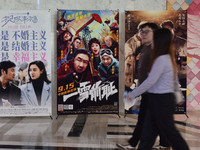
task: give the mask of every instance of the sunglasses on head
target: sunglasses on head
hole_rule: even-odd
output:
[[[109,55],[112,55],[112,51],[109,49],[104,49],[102,50],[101,51],[101,56],[105,54],[105,53]]]

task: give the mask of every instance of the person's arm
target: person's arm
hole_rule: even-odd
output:
[[[175,81],[174,82],[174,87],[175,97],[177,105],[182,105],[185,101],[185,99],[180,87],[178,76],[177,74]]]
[[[126,98],[130,99],[133,99],[138,96],[145,92],[153,86],[158,80],[163,72],[165,67],[166,59],[163,58],[165,57],[161,57],[161,56],[157,58],[154,63],[146,80],[144,80],[140,86],[132,91],[133,92],[129,92],[127,96],[129,96]]]
[[[174,91],[176,92],[180,91],[181,92],[180,86],[179,82],[178,75],[176,75],[176,78],[174,82]]]
[[[2,99],[3,108],[4,107],[11,107],[13,105],[7,100]]]

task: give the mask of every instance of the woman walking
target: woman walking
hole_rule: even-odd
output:
[[[173,117],[175,106],[175,100],[174,91],[177,90],[178,86],[177,71],[175,58],[172,43],[173,36],[170,30],[162,28],[154,31],[151,62],[149,68],[149,73],[148,77],[139,87],[135,89],[127,95],[127,99],[130,101],[136,97],[147,91],[148,93],[148,110],[147,110],[141,138],[141,141],[139,145],[138,150],[151,150],[158,134],[163,136],[172,147],[175,150],[189,150],[188,146],[178,131],[175,126]]]

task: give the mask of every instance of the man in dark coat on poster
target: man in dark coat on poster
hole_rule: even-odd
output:
[[[16,66],[13,62],[9,61],[3,61],[1,62],[0,63],[0,106],[6,107],[10,107],[17,104],[20,104],[20,100],[21,92],[19,88],[10,82],[14,80],[15,76],[15,66]]]
[[[78,98],[78,94],[75,94],[78,87],[80,87],[80,84],[84,82],[88,81],[88,84],[92,84],[94,81],[91,72],[89,63],[90,59],[90,55],[88,50],[86,49],[80,48],[82,49],[77,49],[74,54],[74,59],[66,63],[63,63],[57,72],[57,76],[58,94],[58,105],[61,104],[66,104],[73,105],[73,110],[78,110],[78,109],[83,107],[83,105],[87,106],[89,104],[84,101],[84,102],[80,104],[80,100]],[[66,100],[65,96],[72,94],[72,96],[68,96],[70,97]],[[68,93],[62,93],[66,91],[68,91],[70,92]],[[69,91],[70,90],[68,89],[72,90],[74,89],[75,91]],[[61,89],[64,88],[64,90],[58,90]],[[67,89],[65,88],[68,87]]]
[[[62,84],[65,83],[65,84],[73,82],[80,83],[80,82],[89,81],[92,83],[92,75],[90,69],[89,63],[90,57],[89,51],[85,49],[81,48],[82,49],[77,49],[74,54],[74,59],[70,60],[69,62],[63,63],[57,72],[57,76],[58,84]]]

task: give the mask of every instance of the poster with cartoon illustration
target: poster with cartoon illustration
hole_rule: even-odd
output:
[[[0,46],[0,110],[0,116],[49,116],[52,114],[51,105],[52,105],[51,98],[51,52],[49,39],[50,35],[50,11],[38,11],[32,10],[28,11],[22,10],[17,11],[15,10],[10,10],[8,11],[0,11],[0,22],[1,30],[0,35],[1,39]]]
[[[144,81],[148,75],[147,70],[150,58],[151,43],[152,41],[149,36],[150,32],[154,30],[154,25],[146,26],[146,24],[150,23],[154,23],[157,27],[164,28],[168,28],[172,32],[174,36],[173,45],[175,49],[175,55],[177,64],[179,81],[180,83],[180,87],[182,91],[184,96],[186,97],[186,86],[187,64],[187,40],[186,42],[187,36],[187,11],[171,11],[126,11],[125,14],[125,90],[124,95],[125,95]],[[139,113],[139,104],[141,103],[137,103],[133,106],[125,104],[125,113]],[[186,112],[186,102],[180,106],[176,106],[175,113],[181,113],[181,114]]]
[[[119,58],[118,54],[119,48],[119,14],[118,10],[58,10],[57,15],[57,109],[58,115],[70,114],[93,113],[118,113],[118,87],[119,65]]]

